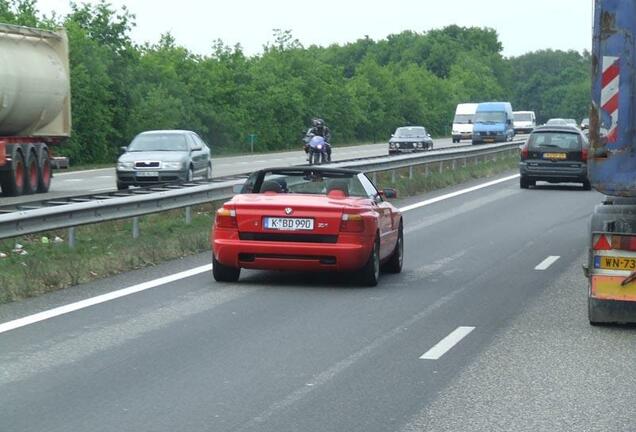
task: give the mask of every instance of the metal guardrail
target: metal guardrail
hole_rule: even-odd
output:
[[[122,197],[110,197],[102,200],[98,199],[86,202],[73,203],[51,207],[20,211],[0,215],[0,239],[3,239],[58,229],[73,228],[77,226],[135,217],[227,199],[233,196],[233,186],[244,183],[244,179],[222,182]],[[329,164],[330,167],[357,169],[369,173],[389,171],[417,166],[464,159],[485,158],[516,150],[521,142],[516,142],[441,150],[433,153],[427,153],[392,156]],[[74,242],[74,232],[69,235],[69,242]]]

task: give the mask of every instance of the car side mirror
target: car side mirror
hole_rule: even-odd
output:
[[[396,199],[398,195],[396,189],[392,188],[385,188],[379,191],[380,196],[381,196],[386,199]]]
[[[469,119],[468,122],[468,124],[472,124],[473,122],[473,120]]]
[[[127,148],[126,146],[122,146],[121,148],[120,146],[120,155],[121,155],[127,152]]]
[[[391,133],[391,137],[394,137],[396,135],[392,134]]]
[[[244,184],[235,184],[234,186],[233,184],[232,190],[234,194],[239,194],[242,192]]]

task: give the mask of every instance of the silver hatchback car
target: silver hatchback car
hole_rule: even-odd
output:
[[[121,148],[124,152],[118,159],[116,172],[117,178],[117,186],[119,190],[126,189],[130,186],[136,186],[166,183],[190,182],[196,177],[207,179],[212,178],[212,167],[210,149],[202,139],[195,132],[183,130],[158,130],[143,132],[137,135],[127,147]]]

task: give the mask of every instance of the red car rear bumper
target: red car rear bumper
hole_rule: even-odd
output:
[[[214,256],[220,263],[227,266],[254,269],[289,270],[296,271],[351,271],[361,269],[370,257],[374,239],[351,235],[339,235],[337,243],[328,244],[266,241],[253,241],[239,240],[237,234],[228,235],[218,230],[212,243]]]

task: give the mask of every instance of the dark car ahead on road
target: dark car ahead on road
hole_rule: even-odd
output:
[[[212,172],[210,149],[196,133],[184,130],[160,130],[143,132],[136,136],[118,160],[116,173],[117,177],[117,188],[121,190],[131,186],[135,186],[164,183],[175,183],[192,181],[196,177],[211,178]]]
[[[570,182],[581,182],[585,190],[590,190],[591,186],[587,174],[587,160],[589,145],[587,138],[578,128],[570,126],[542,126],[535,129],[528,138],[526,143],[521,147],[520,158],[520,188],[526,188],[536,185],[536,181],[546,181],[551,183]]]
[[[399,127],[391,137],[389,141],[389,155],[405,152],[416,152],[430,150],[433,148],[433,141],[430,135],[424,127],[420,126],[408,126],[406,127]]]

